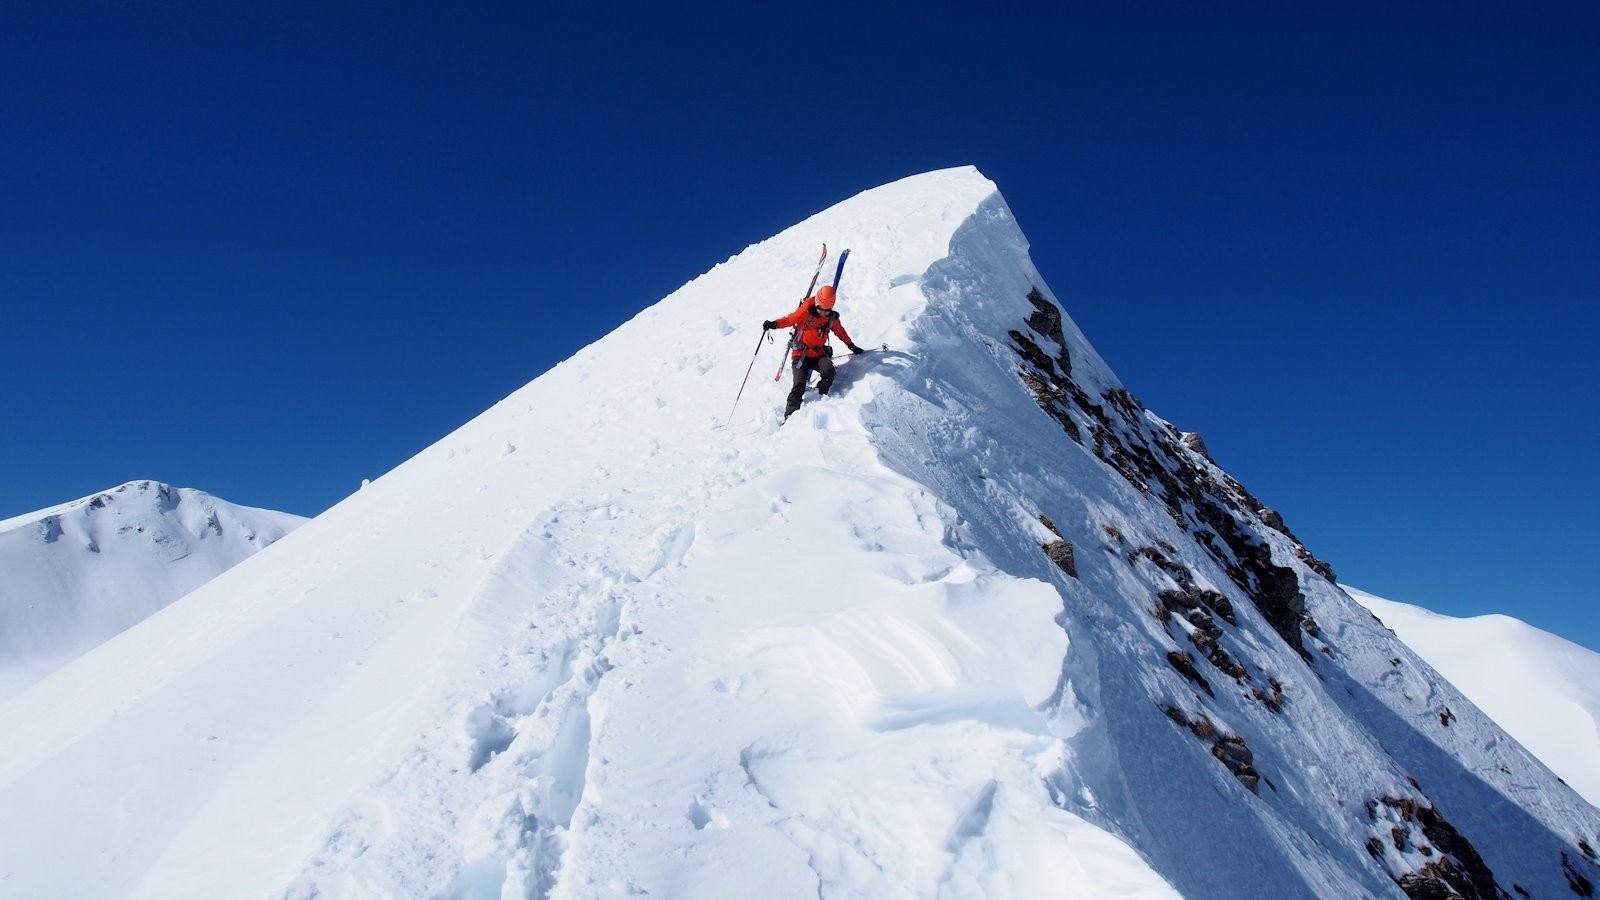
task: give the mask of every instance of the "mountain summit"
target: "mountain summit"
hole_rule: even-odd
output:
[[[135,481],[48,509],[0,521],[0,700],[11,696],[82,653],[154,613],[181,596],[274,543],[305,520],[295,515],[235,505],[204,492],[150,481]]]
[[[238,577],[218,579],[0,707],[0,891],[13,896],[541,897],[1592,896],[1600,816],[1333,584],[1333,572],[1187,435],[1143,408],[1087,343],[1028,260],[1026,241],[993,183],[966,167],[917,176],[858,195],[718,265],[290,536]],[[724,423],[761,321],[794,309],[823,241],[852,251],[837,306],[857,343],[890,349],[841,359],[834,391],[781,422],[782,388],[762,379]],[[756,373],[779,365],[776,346],[757,358]]]

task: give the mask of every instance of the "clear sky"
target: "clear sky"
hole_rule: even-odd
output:
[[[0,311],[4,317],[0,519],[143,477],[204,489],[235,502],[315,515],[719,261],[852,194],[919,171],[972,163],[1001,186],[1051,287],[1127,385],[1161,416],[1205,435],[1213,453],[1353,585],[1458,616],[1504,611],[1600,650],[1596,377],[1591,359],[1600,313],[1600,5],[1451,3],[1251,4],[1130,3],[929,5],[591,4],[50,4],[0,9]]]

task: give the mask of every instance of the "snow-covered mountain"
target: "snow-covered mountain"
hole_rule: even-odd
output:
[[[1345,585],[1345,591],[1375,615],[1432,667],[1595,806],[1600,807],[1600,654],[1505,615],[1486,615],[1463,619],[1442,615],[1417,606],[1385,599]]]
[[[1600,815],[1333,584],[1333,573],[1186,435],[1140,406],[1068,319],[1028,258],[1026,241],[995,186],[969,167],[916,176],[850,199],[717,266],[257,557],[0,706],[0,892],[8,896],[541,897],[1473,897],[1590,895],[1599,879]],[[781,424],[777,349],[764,345],[738,412],[725,422],[763,320],[793,309],[823,240],[853,250],[840,290],[845,323],[860,344],[891,349],[841,360],[836,389]]]
[[[45,510],[0,520],[0,700],[13,695],[50,672],[268,546],[306,520],[298,516],[231,504],[203,492],[140,480]]]

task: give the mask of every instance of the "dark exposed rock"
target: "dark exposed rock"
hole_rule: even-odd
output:
[[[1078,424],[1071,418],[1070,409],[1074,403],[1082,405],[1081,391],[1071,379],[1072,363],[1062,328],[1062,314],[1056,306],[1045,299],[1035,287],[1026,297],[1036,310],[1026,320],[1027,326],[1035,333],[1057,344],[1061,350],[1053,358],[1034,340],[1019,330],[1008,331],[1014,347],[1027,365],[1020,374],[1039,406],[1062,426],[1074,441],[1081,444],[1083,440]]]
[[[1281,713],[1284,699],[1283,686],[1277,678],[1268,678],[1270,692],[1258,687],[1252,689],[1251,696],[1260,702],[1270,710],[1276,713]]]
[[[1057,374],[1056,362],[1031,339],[1020,331],[1014,330],[1008,333],[1014,347],[1027,365],[1019,371],[1019,375],[1041,409],[1053,418],[1076,443],[1084,443],[1081,430],[1070,414],[1075,386],[1066,376]],[[1066,356],[1064,349],[1061,357]]]
[[[1564,851],[1561,857],[1563,873],[1565,874],[1569,887],[1576,895],[1586,898],[1592,898],[1596,893],[1592,882],[1577,870],[1576,866]]]
[[[1464,895],[1457,893],[1452,887],[1450,867],[1443,860],[1426,864],[1414,872],[1407,873],[1396,879],[1397,883],[1411,900],[1462,900]]]
[[[1180,592],[1166,591],[1160,597],[1162,608],[1172,612],[1183,611],[1184,617],[1192,626],[1191,638],[1202,651],[1224,634],[1208,611],[1193,605],[1172,602],[1173,598],[1185,596]]]
[[[1224,570],[1284,641],[1309,663],[1312,655],[1301,642],[1301,634],[1316,627],[1307,614],[1296,570],[1273,562],[1271,550],[1260,534],[1256,510],[1268,518],[1270,526],[1290,540],[1297,559],[1329,580],[1335,578],[1332,568],[1307,551],[1276,513],[1269,510],[1234,479],[1210,463],[1209,452],[1198,434],[1186,434],[1149,416],[1134,395],[1119,386],[1105,391],[1096,403],[1071,379],[1072,362],[1066,348],[1061,311],[1035,288],[1027,296],[1035,311],[1026,318],[1026,328],[1007,332],[1023,364],[1018,374],[1042,410],[1052,417],[1074,441],[1085,446],[1139,491],[1159,496],[1174,522],[1193,536]],[[1040,342],[1053,342],[1062,349],[1053,357]],[[1231,606],[1227,614],[1212,611],[1232,624]],[[1185,446],[1204,457],[1204,462],[1184,450]]]
[[[1440,722],[1442,726],[1448,727],[1455,718],[1454,714],[1448,707],[1444,707],[1439,715]]]
[[[1309,656],[1298,636],[1305,616],[1303,597],[1294,570],[1272,563],[1270,549],[1240,523],[1240,515],[1228,511],[1219,494],[1254,508],[1260,507],[1235,481],[1219,484],[1207,473],[1192,467],[1178,470],[1187,477],[1186,481],[1156,462],[1147,445],[1143,444],[1109,460],[1120,472],[1125,463],[1135,464],[1146,483],[1160,484],[1174,519],[1184,526],[1188,520],[1183,510],[1190,510],[1224,543],[1226,551],[1213,540],[1201,541],[1284,640],[1306,660]],[[1136,422],[1140,417],[1140,407],[1127,391],[1116,389],[1106,392],[1107,404]],[[1170,459],[1182,458],[1175,451],[1164,454]]]
[[[1250,679],[1250,674],[1244,666],[1230,656],[1224,648],[1218,643],[1212,643],[1203,648],[1209,662],[1220,671],[1242,684]]]
[[[1187,432],[1182,435],[1181,442],[1191,450],[1210,460],[1211,456],[1202,436],[1197,432]]]
[[[1236,736],[1228,736],[1219,739],[1212,747],[1212,752],[1247,789],[1254,793],[1259,793],[1258,786],[1261,777],[1253,767],[1253,755],[1242,737]]]
[[[1059,539],[1040,546],[1046,555],[1046,556],[1067,574],[1075,578],[1077,577],[1074,555],[1073,544],[1063,539]]]
[[[1156,617],[1166,625],[1174,614],[1180,615],[1192,626],[1187,635],[1191,642],[1216,669],[1242,683],[1250,679],[1249,671],[1232,657],[1218,640],[1225,634],[1213,617],[1212,609],[1231,617],[1231,607],[1223,596],[1215,592],[1201,589],[1169,590],[1160,592],[1155,610]]]
[[[1242,683],[1250,678],[1248,670],[1229,655],[1219,642],[1224,633],[1213,617],[1219,617],[1232,626],[1237,624],[1231,602],[1219,592],[1197,586],[1192,572],[1186,567],[1175,563],[1155,547],[1142,547],[1128,553],[1129,563],[1147,560],[1171,576],[1180,586],[1158,592],[1155,614],[1165,625],[1175,613],[1190,623],[1189,639],[1216,669]]]
[[[1182,587],[1192,586],[1194,582],[1193,573],[1184,566],[1170,560],[1157,548],[1149,546],[1135,548],[1127,554],[1127,559],[1130,565],[1141,559],[1147,560],[1166,572]]]
[[[1577,842],[1578,847],[1583,854],[1593,860],[1597,859],[1596,851],[1593,848],[1585,839],[1580,838]]]
[[[1072,370],[1071,360],[1066,348],[1066,343],[1062,327],[1062,312],[1045,298],[1035,286],[1027,295],[1027,299],[1036,309],[1026,320],[1029,327],[1037,333],[1053,341],[1062,348],[1057,358],[1064,375],[1070,377]]]
[[[1179,709],[1167,705],[1163,711],[1172,721],[1187,728],[1194,735],[1209,746],[1211,754],[1252,793],[1259,794],[1260,773],[1253,767],[1253,754],[1243,737],[1219,733],[1214,723],[1203,714],[1198,720],[1191,720]]]
[[[1270,548],[1242,527],[1235,516],[1227,511],[1211,495],[1204,495],[1196,507],[1197,514],[1222,538],[1232,556],[1215,554],[1219,561],[1283,640],[1309,662],[1310,657],[1299,638],[1305,616],[1304,595],[1300,592],[1298,579],[1293,570],[1276,564],[1272,561]]]
[[[1193,733],[1209,744],[1216,736],[1214,725],[1207,717],[1203,716],[1198,720],[1189,720],[1182,710],[1171,706],[1166,706],[1162,708],[1165,715],[1174,722],[1187,728]]]
[[[1041,545],[1041,548],[1049,559],[1070,576],[1077,578],[1073,545],[1064,539],[1059,530],[1048,516],[1040,513],[1039,520],[1058,539]]]
[[[1203,608],[1219,617],[1230,625],[1237,625],[1237,620],[1231,603],[1225,595],[1213,590],[1190,586],[1162,591],[1159,596],[1162,605],[1175,612],[1180,610],[1191,611]]]
[[[1295,556],[1311,569],[1331,583],[1337,584],[1337,574],[1330,564],[1312,554],[1307,548],[1300,544],[1296,544],[1294,548]]]
[[[1432,805],[1422,800],[1386,796],[1367,803],[1368,816],[1376,819],[1378,803],[1397,811],[1401,821],[1394,829],[1406,832],[1406,840],[1420,847],[1431,845],[1441,858],[1394,879],[1411,898],[1459,897],[1465,900],[1495,900],[1506,895],[1473,845]],[[1424,841],[1417,841],[1413,830],[1420,830]],[[1396,838],[1397,849],[1404,849]]]
[[[1167,653],[1167,660],[1181,675],[1199,687],[1209,696],[1214,696],[1214,691],[1210,684],[1199,672],[1192,657],[1187,651],[1174,650]]]
[[[1296,556],[1308,567],[1322,576],[1331,583],[1337,583],[1337,577],[1331,565],[1312,554],[1300,539],[1288,528],[1279,512],[1269,507],[1258,507],[1258,513],[1264,524],[1289,538],[1293,543],[1293,550]],[[1244,494],[1242,486],[1237,489]]]

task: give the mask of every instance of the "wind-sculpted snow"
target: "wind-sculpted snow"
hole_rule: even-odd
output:
[[[1395,896],[1459,877],[1549,896],[1595,869],[1582,848],[1600,842],[1595,814],[1496,730],[1313,569],[1299,542],[1266,526],[1236,485],[1128,396],[1070,321],[1041,312],[1052,301],[995,186],[968,168],[919,176],[853,198],[716,267],[305,527],[251,578],[206,587],[0,708],[0,733],[27,736],[0,764],[0,889],[22,896],[735,897]],[[823,240],[852,250],[839,305],[857,342],[891,349],[841,360],[835,390],[781,423],[783,386],[754,381],[733,422],[723,422],[761,321],[793,309]],[[1033,321],[1035,350],[1071,364],[1041,375],[1016,339]],[[779,351],[769,346],[754,367],[771,373]],[[1438,702],[1458,714],[1448,729],[1436,725]]]

